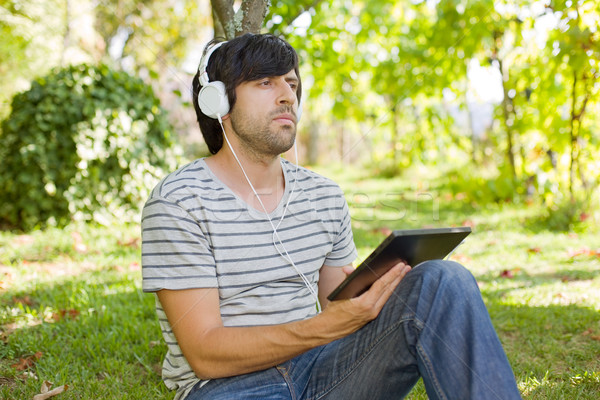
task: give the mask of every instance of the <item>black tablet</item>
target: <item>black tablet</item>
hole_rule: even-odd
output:
[[[335,300],[346,299],[358,296],[368,289],[375,281],[393,266],[402,260],[414,268],[425,260],[442,259],[449,255],[471,232],[471,227],[456,227],[454,228],[441,228],[406,230],[395,230],[357,267],[355,271],[351,274],[328,296],[328,300]]]

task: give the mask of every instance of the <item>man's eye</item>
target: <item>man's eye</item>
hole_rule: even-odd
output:
[[[270,84],[270,81],[268,80],[263,80],[265,81],[261,81],[260,84],[261,85],[266,86]]]

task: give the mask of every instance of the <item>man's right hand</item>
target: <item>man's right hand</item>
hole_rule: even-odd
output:
[[[347,335],[359,329],[367,323],[376,318],[398,284],[411,269],[406,263],[400,262],[377,280],[373,284],[368,290],[359,296],[351,299],[334,301],[330,302],[328,306],[318,317],[329,319],[328,323],[332,330],[332,333],[342,334],[342,337]]]

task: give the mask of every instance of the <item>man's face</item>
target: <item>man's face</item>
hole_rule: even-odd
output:
[[[297,98],[296,93],[298,85],[298,80],[296,72],[292,70],[285,75],[265,78],[254,81],[243,82],[236,89],[236,102],[230,114],[232,127],[245,148],[258,155],[278,156],[291,148],[294,142],[296,133],[296,124]]]

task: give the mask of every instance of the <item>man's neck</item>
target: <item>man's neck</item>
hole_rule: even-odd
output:
[[[260,211],[265,211],[253,192],[251,185],[258,194],[267,212],[273,211],[278,205],[284,193],[285,185],[283,170],[281,165],[280,156],[272,157],[264,156],[260,157],[255,154],[249,154],[234,143],[236,158],[226,142],[218,153],[206,159],[206,163],[214,174],[233,191],[251,206]],[[251,184],[247,182],[246,175]]]

